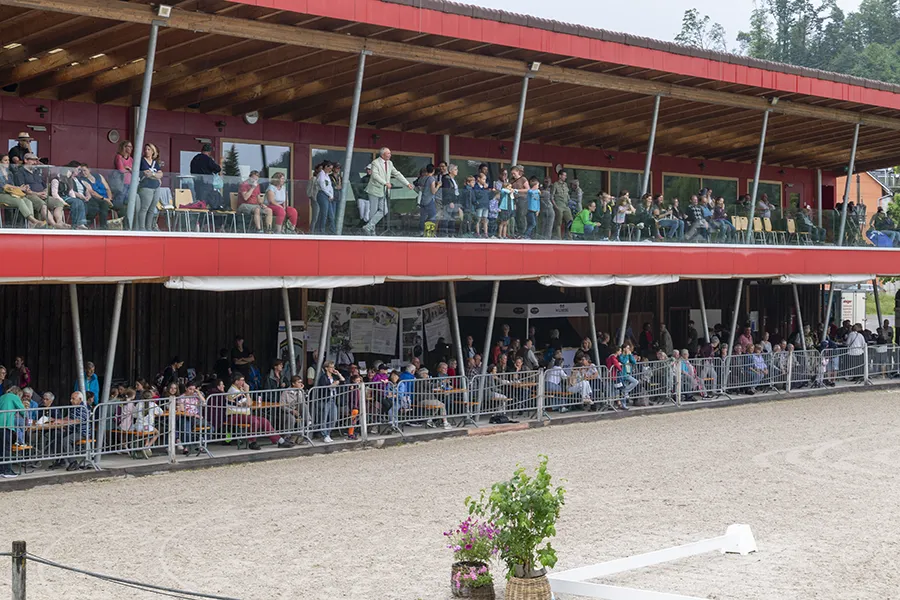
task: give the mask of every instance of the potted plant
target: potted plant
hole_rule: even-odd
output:
[[[451,590],[453,595],[457,597],[478,598],[488,600],[493,600],[494,596],[493,580],[488,563],[497,553],[496,538],[498,533],[496,527],[488,522],[482,522],[470,516],[453,530],[444,532],[448,548],[453,551],[455,561],[451,570]]]
[[[466,503],[471,515],[476,515],[496,525],[497,531],[495,538],[500,557],[507,566],[507,579],[506,600],[550,600],[552,596],[545,570],[556,565],[557,555],[548,539],[556,535],[556,521],[564,502],[565,488],[553,486],[547,467],[548,457],[542,454],[534,476],[529,476],[523,467],[517,468],[510,480],[493,484],[490,491],[482,490],[479,499],[467,498]]]

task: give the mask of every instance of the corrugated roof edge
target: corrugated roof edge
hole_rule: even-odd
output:
[[[402,5],[512,24],[613,42],[656,50],[661,50],[660,45],[665,45],[662,51],[734,64],[848,84],[896,93],[900,93],[900,85],[816,69],[780,63],[722,52],[700,49],[639,36],[573,24],[496,9],[492,9],[446,0],[379,0],[382,2]]]

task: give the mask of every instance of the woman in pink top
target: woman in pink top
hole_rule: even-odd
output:
[[[113,194],[113,207],[120,216],[124,215],[128,191],[132,179],[133,161],[133,143],[127,139],[120,142],[114,161],[115,172],[110,176],[109,181]]]

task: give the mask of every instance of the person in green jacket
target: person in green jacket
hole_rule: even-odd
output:
[[[583,239],[587,236],[591,236],[594,233],[595,225],[592,220],[592,216],[596,208],[596,202],[592,200],[589,202],[588,206],[575,215],[570,227],[570,231],[575,239]]]
[[[21,390],[17,387],[13,386],[4,394],[0,398],[0,477],[11,478],[18,476],[7,462],[11,454],[11,447],[16,438],[16,417],[25,417],[25,408],[21,401]]]

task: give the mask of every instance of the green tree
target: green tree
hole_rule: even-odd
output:
[[[238,152],[234,144],[232,144],[226,154],[223,163],[223,174],[226,176],[240,176]]]
[[[684,13],[681,32],[675,37],[675,41],[681,44],[701,49],[727,52],[726,31],[720,23],[711,23],[708,15],[701,16],[696,9],[690,9]]]

